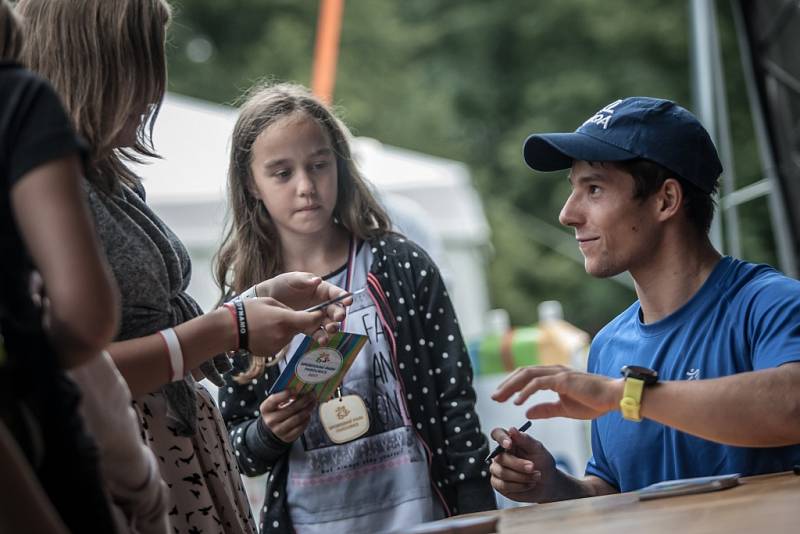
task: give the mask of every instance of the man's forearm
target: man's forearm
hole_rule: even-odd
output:
[[[577,478],[559,470],[550,492],[538,502],[551,502],[574,499],[618,493],[618,490],[600,478],[595,476],[590,475],[583,478]]]
[[[786,364],[777,368],[734,375],[710,380],[666,382],[646,389],[643,396],[641,412],[642,416],[704,439],[735,446],[754,447],[773,447],[800,443],[800,362]]]

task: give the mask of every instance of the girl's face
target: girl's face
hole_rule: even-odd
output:
[[[252,146],[251,173],[254,178],[255,195],[263,202],[282,238],[311,235],[326,231],[333,225],[333,212],[336,205],[338,177],[336,159],[329,136],[317,122],[306,114],[299,112],[277,120],[259,134]]]

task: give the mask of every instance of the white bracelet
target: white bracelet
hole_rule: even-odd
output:
[[[159,331],[159,333],[164,340],[168,350],[171,372],[170,380],[173,382],[181,380],[184,378],[184,360],[180,343],[178,338],[173,328],[169,328]]]
[[[258,297],[257,293],[256,288],[257,285],[253,285],[239,295],[242,299],[247,299],[256,298]]]

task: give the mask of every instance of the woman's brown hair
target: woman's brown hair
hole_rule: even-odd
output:
[[[22,50],[23,42],[21,27],[21,22],[11,6],[7,0],[0,0],[0,60],[10,60],[14,61],[18,60]]]
[[[122,161],[140,161],[142,157],[157,157],[152,144],[152,130],[166,87],[165,35],[171,12],[169,4],[164,0],[21,0],[16,7],[24,22],[26,33],[23,61],[28,67],[46,77],[60,94],[77,130],[90,144],[90,161],[86,177],[105,191],[113,191],[120,182],[135,186],[138,180]],[[129,148],[117,148],[116,142],[123,129],[136,114],[143,117],[137,129],[135,144]]]
[[[305,114],[317,122],[329,138],[335,155],[338,178],[338,190],[334,219],[353,235],[362,240],[369,240],[390,232],[391,224],[388,216],[376,199],[352,159],[347,128],[328,108],[304,87],[296,84],[259,84],[248,92],[233,131],[228,172],[228,224],[222,244],[215,258],[215,277],[224,297],[233,293],[240,293],[250,286],[283,272],[282,257],[279,237],[269,214],[261,200],[254,195],[255,186],[251,169],[253,144],[261,132],[282,118],[299,113]],[[250,369],[236,379],[248,380],[263,372],[265,358],[253,356]]]

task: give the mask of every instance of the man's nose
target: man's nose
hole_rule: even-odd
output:
[[[573,192],[567,199],[562,208],[559,214],[559,221],[563,226],[575,227],[580,223],[578,215],[577,202]]]

